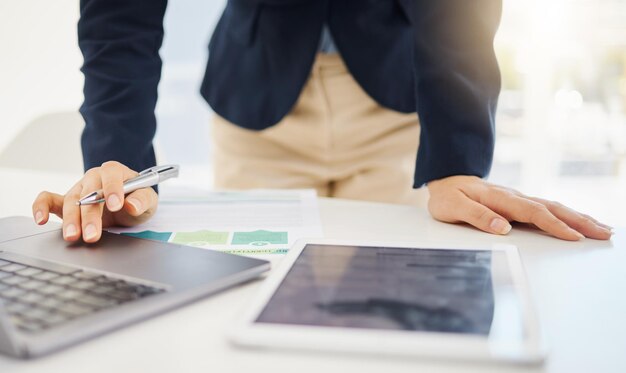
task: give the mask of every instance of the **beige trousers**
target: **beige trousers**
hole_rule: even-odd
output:
[[[315,188],[319,196],[323,196],[383,202],[424,205],[424,194],[412,189],[414,168],[420,130],[417,115],[401,113],[382,107],[365,93],[351,75],[339,56],[318,54],[309,79],[292,111],[275,126],[259,131],[243,129],[216,115],[213,124],[215,187],[226,189],[275,188]]]

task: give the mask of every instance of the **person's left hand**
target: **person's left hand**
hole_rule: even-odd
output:
[[[430,195],[428,208],[432,216],[439,221],[454,223],[465,222],[483,231],[495,234],[507,234],[511,229],[510,221],[533,224],[540,229],[560,239],[576,241],[586,237],[603,240],[610,239],[612,234],[611,227],[601,223],[589,216],[573,210],[557,202],[527,196],[515,190],[492,184],[474,176],[453,176],[432,181],[427,184]]]

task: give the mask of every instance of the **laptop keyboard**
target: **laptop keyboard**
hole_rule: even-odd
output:
[[[13,259],[20,256],[7,253],[0,253],[0,306],[19,330],[32,333],[41,331],[89,314],[165,291],[164,289],[153,287],[61,265],[35,259],[35,266]]]

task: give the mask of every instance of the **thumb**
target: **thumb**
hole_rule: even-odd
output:
[[[153,188],[142,188],[131,193],[124,198],[124,209],[131,217],[138,217],[148,212],[152,214],[156,209],[158,202],[158,196]]]

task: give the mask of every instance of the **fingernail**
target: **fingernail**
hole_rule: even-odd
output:
[[[72,224],[69,224],[65,229],[65,236],[68,237],[74,237],[77,233],[76,227]]]
[[[490,228],[494,231],[500,234],[505,234],[509,233],[512,228],[512,226],[506,221],[500,218],[494,218],[490,224]]]
[[[121,202],[118,196],[114,194],[113,194],[108,197],[107,202],[109,209],[114,210],[118,210],[121,206]]]
[[[603,229],[605,229],[611,231],[615,228],[613,227],[603,223],[597,222],[595,222],[595,225]]]
[[[135,198],[130,198],[126,201],[131,205],[132,205],[135,211],[137,212],[141,212],[142,210],[142,202]]]
[[[92,224],[89,224],[85,227],[84,232],[84,237],[87,241],[96,237],[97,233],[96,227]]]
[[[581,234],[581,233],[577,231],[573,231],[580,241],[581,240],[585,238],[585,236]]]
[[[43,219],[43,215],[41,211],[37,211],[35,214],[35,220],[37,224],[39,224],[41,223]]]
[[[613,228],[606,228],[602,227],[602,230],[606,233],[613,236],[614,232]]]

